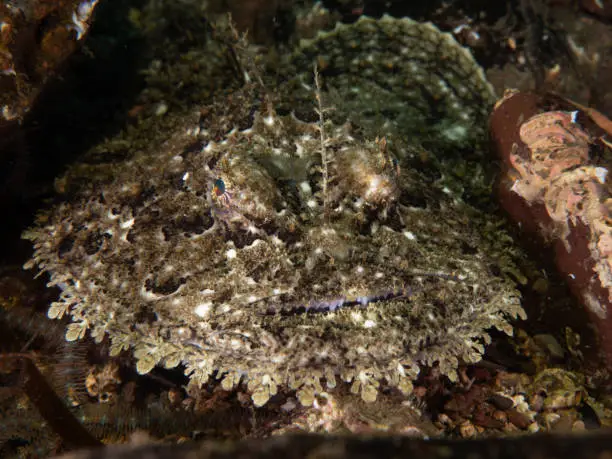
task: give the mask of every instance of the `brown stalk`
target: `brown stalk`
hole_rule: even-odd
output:
[[[50,426],[61,438],[68,449],[102,446],[102,443],[83,427],[57,395],[35,364],[30,355],[23,353],[7,353],[0,356],[0,359],[15,359],[20,361],[21,365],[19,385],[42,416]]]

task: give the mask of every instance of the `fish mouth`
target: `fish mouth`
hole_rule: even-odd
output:
[[[419,284],[412,286],[405,286],[401,288],[380,291],[354,297],[337,297],[328,299],[312,300],[306,303],[299,303],[293,304],[289,302],[282,304],[272,304],[260,315],[267,316],[295,316],[307,314],[317,314],[334,312],[346,309],[365,309],[371,304],[387,301],[400,300],[408,300],[418,293],[425,289],[425,285]],[[420,276],[429,277],[436,277],[447,280],[461,282],[460,278],[452,274],[430,273],[421,273]]]
[[[360,296],[353,298],[341,297],[325,300],[312,300],[305,304],[284,305],[277,307],[271,306],[262,314],[268,316],[272,315],[289,316],[293,316],[307,314],[317,314],[333,312],[346,309],[365,309],[369,304],[385,301],[401,299],[409,299],[412,295],[423,288],[415,288],[409,287],[401,289]]]

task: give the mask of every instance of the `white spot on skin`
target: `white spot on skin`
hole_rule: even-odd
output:
[[[204,318],[208,316],[210,312],[212,306],[212,302],[205,302],[207,303],[202,303],[196,306],[194,310],[195,314],[202,318]]]
[[[284,242],[279,238],[275,235],[274,235],[270,237],[272,243],[277,246],[283,246],[284,244]]]
[[[416,237],[412,232],[408,231],[404,231],[403,234],[407,239],[412,240],[416,240]]]
[[[301,191],[305,194],[312,194],[312,190],[310,184],[306,181],[304,181],[299,184],[299,186]]]
[[[468,131],[464,125],[456,124],[451,127],[443,131],[442,134],[444,137],[452,141],[459,141],[463,139],[468,135]],[[458,88],[464,90],[465,92],[465,88]],[[457,105],[456,109],[459,110],[459,108]]]
[[[188,130],[188,135],[191,135],[195,137],[199,136],[201,129],[199,126],[197,126],[193,128]]]
[[[140,296],[144,299],[148,301],[159,299],[161,296],[149,291],[143,286],[140,291]]]
[[[133,226],[135,219],[133,218],[121,223],[120,226],[121,229],[127,229]]]
[[[369,177],[369,186],[367,191],[366,192],[366,199],[377,193],[381,184],[380,176],[376,175],[374,175]]]
[[[226,252],[226,256],[228,260],[229,260],[233,259],[237,257],[237,252],[234,248],[230,249]]]
[[[154,114],[157,116],[162,116],[167,113],[168,109],[168,105],[164,102],[161,102],[156,106]]]

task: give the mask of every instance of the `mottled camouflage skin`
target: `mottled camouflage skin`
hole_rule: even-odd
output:
[[[418,139],[397,141],[397,129],[382,130],[377,123],[361,129],[336,121],[344,106],[331,117],[312,121],[275,109],[275,97],[257,96],[252,84],[209,109],[204,123],[190,118],[160,147],[113,166],[112,179],[93,183],[73,199],[54,207],[26,237],[34,242],[35,254],[28,267],[39,266],[63,292],[49,310],[49,318],[71,315],[66,338],[74,341],[89,332],[98,342],[109,335],[112,355],[133,348],[139,373],[148,373],[156,364],[171,368],[182,363],[195,386],[215,376],[227,390],[244,381],[256,405],[262,405],[282,387],[294,389],[303,405],[312,404],[315,395],[344,381],[366,401],[374,401],[381,385],[393,386],[408,394],[421,365],[436,365],[453,380],[459,361],[474,362],[480,360],[491,326],[511,333],[507,318],[523,314],[517,292],[499,264],[509,249],[502,233],[489,234],[496,221],[472,208],[442,185],[409,166],[422,152]],[[443,111],[449,119],[435,128],[483,124],[488,88],[480,70],[465,50],[432,26],[386,18],[379,23],[367,19],[346,28],[367,43],[377,40],[403,40],[394,35],[398,27],[435,37],[439,46],[449,47],[461,68],[472,66],[461,86],[469,88],[464,115],[454,118],[450,109]],[[431,68],[440,55],[403,53],[405,60]],[[336,32],[319,37],[318,47],[342,47]],[[440,96],[440,108],[462,102],[462,90],[452,90],[453,101]],[[379,25],[371,32],[358,29],[368,22]],[[293,104],[297,114],[302,100],[297,94]],[[233,103],[241,107],[226,115]],[[443,59],[440,69],[453,66]],[[367,56],[378,57],[366,46]]]

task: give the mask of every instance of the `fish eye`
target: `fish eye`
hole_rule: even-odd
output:
[[[225,185],[225,183],[221,178],[217,178],[214,183],[212,192],[217,196],[220,196],[224,194],[226,190]]]
[[[226,184],[221,178],[217,178],[213,183],[212,194],[213,198],[221,204],[226,207],[231,205],[232,200],[232,196],[226,188]]]

